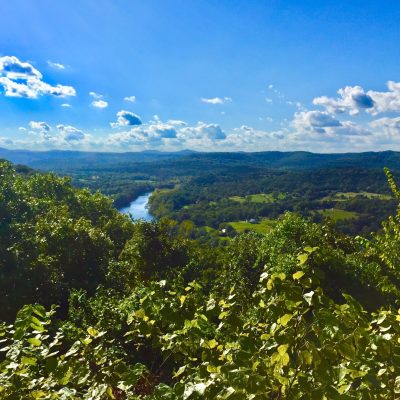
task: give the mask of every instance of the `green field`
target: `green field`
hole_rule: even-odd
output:
[[[332,196],[328,196],[323,198],[322,201],[344,201],[352,199],[357,197],[358,196],[362,196],[363,198],[374,199],[386,200],[390,200],[393,198],[391,195],[383,194],[368,192],[339,192],[337,193],[336,193]]]
[[[287,196],[284,195],[286,194],[280,193],[276,199],[272,193],[264,194],[266,193],[258,193],[260,194],[255,194],[242,197],[243,196],[233,196],[229,197],[229,199],[240,203],[243,203],[247,201],[255,203],[272,203],[276,201],[277,200],[283,199]]]
[[[243,232],[247,230],[251,230],[260,233],[264,234],[269,232],[276,222],[276,221],[269,219],[266,218],[261,220],[257,223],[252,223],[245,221],[230,222],[229,224],[239,233]]]
[[[333,208],[333,209],[320,210],[316,211],[325,217],[331,219],[334,221],[344,220],[357,218],[359,214],[355,212],[338,209]]]

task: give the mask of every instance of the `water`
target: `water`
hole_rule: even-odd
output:
[[[134,219],[142,219],[148,221],[154,220],[154,217],[149,213],[148,206],[148,202],[150,195],[151,197],[152,192],[140,196],[130,203],[130,205],[119,210],[122,213],[127,214],[131,214]]]

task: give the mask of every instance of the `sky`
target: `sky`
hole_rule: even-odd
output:
[[[60,149],[99,151],[139,151],[149,149],[168,151],[187,149],[202,151],[233,151],[302,150],[317,152],[350,152],[388,150],[400,150],[400,1],[354,0],[321,1],[309,0],[108,0],[14,0],[1,3],[0,46],[0,147],[37,150]]]

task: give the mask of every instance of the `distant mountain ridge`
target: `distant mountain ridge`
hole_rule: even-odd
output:
[[[334,168],[343,167],[351,167],[380,169],[384,167],[388,167],[394,170],[400,170],[400,152],[392,151],[353,153],[335,153],[325,154],[302,151],[284,152],[276,151],[254,152],[197,152],[190,150],[185,150],[174,152],[162,152],[154,150],[147,150],[140,152],[126,152],[122,153],[102,152],[94,152],[59,150],[40,151],[22,150],[11,150],[0,147],[0,157],[18,164],[23,164],[33,168],[58,171],[79,168],[92,168],[100,165],[105,167],[129,165],[133,163],[154,162],[160,162],[164,165],[170,161],[190,165],[204,165],[204,168],[221,165],[236,167],[245,166],[287,169]]]
[[[82,151],[60,150],[37,151],[29,150],[12,150],[4,148],[0,148],[0,158],[5,159],[17,164],[23,164],[32,167],[49,170],[67,167],[71,168],[71,162],[77,162],[91,166],[98,163],[115,164],[130,162],[142,162],[160,160],[175,157],[184,156],[195,153],[194,151],[186,150],[175,152],[162,152],[155,150],[147,150],[140,152],[126,152],[122,153],[104,152],[90,152]]]

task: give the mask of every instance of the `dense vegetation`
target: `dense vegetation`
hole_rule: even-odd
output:
[[[63,176],[70,176],[75,186],[88,188],[92,191],[98,190],[112,197],[117,208],[123,207],[140,195],[151,191],[155,188],[177,188],[170,193],[158,192],[153,196],[152,211],[157,217],[166,216],[180,222],[190,220],[198,229],[194,230],[196,236],[211,236],[218,240],[218,228],[242,232],[249,219],[264,219],[259,226],[251,227],[261,232],[275,219],[286,211],[294,211],[317,222],[329,216],[341,231],[350,234],[367,234],[380,228],[380,223],[395,211],[396,203],[387,196],[390,192],[382,173],[383,167],[388,166],[396,173],[400,164],[400,153],[390,151],[373,153],[317,154],[306,152],[213,153],[198,153],[187,151],[168,153],[149,151],[134,153],[102,153],[67,151],[53,151],[41,152],[0,149],[0,155],[14,162],[25,163],[32,167],[57,173]],[[269,196],[262,201],[253,201],[255,195]],[[344,198],[339,198],[337,194],[343,194]]]
[[[330,216],[343,232],[351,234],[367,234],[380,228],[381,222],[396,210],[396,201],[390,197],[390,190],[384,178],[383,171],[362,168],[343,168],[308,170],[273,170],[261,168],[248,168],[244,170],[228,170],[223,172],[197,176],[181,183],[173,190],[158,191],[151,197],[151,211],[155,216],[172,218],[178,221],[191,220],[198,226],[208,226],[216,229],[226,227],[227,223],[264,218],[275,219],[287,211],[295,212],[319,222],[326,216]]]
[[[69,179],[21,170],[19,174],[6,162],[0,165],[0,290],[3,295],[0,310],[0,394],[1,399],[306,399],[397,399],[400,395],[400,315],[397,311],[400,292],[400,212],[388,219],[380,232],[367,238],[347,236],[338,232],[329,224],[317,224],[290,213],[284,214],[267,234],[246,233],[235,237],[224,248],[205,246],[192,239],[186,226],[167,219],[151,223],[133,222],[116,211],[111,200],[100,194],[73,188]],[[392,175],[387,173],[395,199],[400,200]]]

